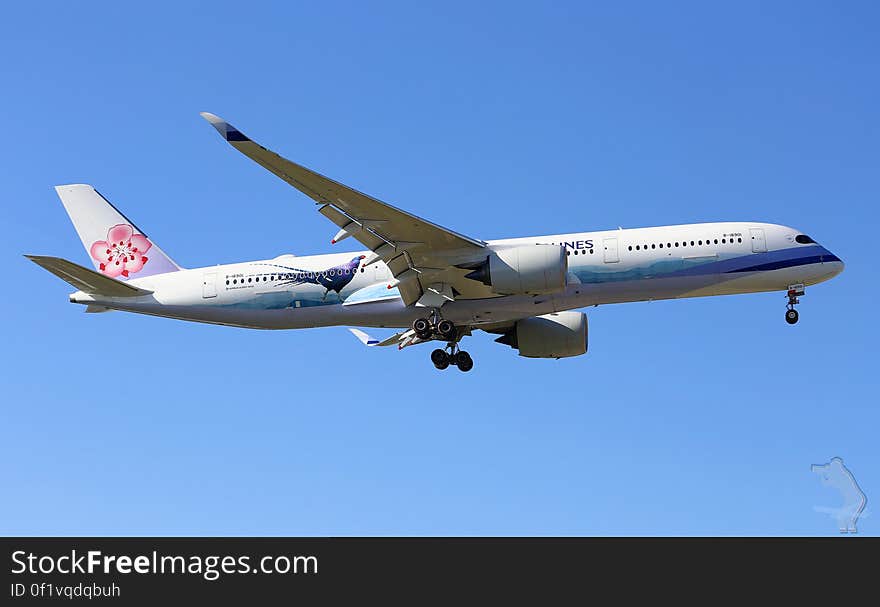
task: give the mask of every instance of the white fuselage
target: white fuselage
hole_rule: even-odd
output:
[[[750,222],[723,222],[590,232],[489,241],[490,248],[539,243],[565,244],[568,254],[568,274],[565,289],[548,295],[489,296],[457,299],[442,306],[443,317],[460,324],[489,324],[601,304],[783,290],[794,284],[812,285],[837,275],[844,268],[840,258],[814,242],[798,242],[799,231],[780,225]],[[361,257],[371,251],[308,256],[283,255],[272,259],[184,270],[129,280],[132,285],[152,291],[149,296],[103,299],[80,292],[71,295],[72,302],[186,320],[262,329],[287,329],[326,326],[409,327],[414,319],[425,315],[425,307],[404,305],[396,289],[387,287],[393,277],[381,261],[364,268]]]

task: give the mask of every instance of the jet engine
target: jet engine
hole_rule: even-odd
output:
[[[537,294],[554,292],[564,289],[568,265],[568,261],[564,245],[535,244],[505,248],[494,251],[484,261],[459,267],[474,270],[465,277],[479,281],[491,288],[494,293],[506,295],[523,294]]]
[[[580,312],[566,311],[518,320],[514,327],[495,341],[518,349],[520,356],[534,358],[558,358],[576,356],[586,353],[588,344],[588,325],[586,315]]]

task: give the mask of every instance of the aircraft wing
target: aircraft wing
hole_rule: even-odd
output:
[[[486,256],[485,243],[442,227],[383,202],[286,159],[254,142],[226,121],[204,111],[202,116],[236,149],[314,200],[320,205],[319,211],[341,229],[332,243],[351,235],[375,253],[363,263],[368,264],[381,260],[386,263],[394,276],[404,302],[410,306],[426,294],[426,305],[437,305],[465,291],[471,291],[470,296],[486,296],[480,284],[463,278],[468,271],[457,269],[455,265],[480,259]]]

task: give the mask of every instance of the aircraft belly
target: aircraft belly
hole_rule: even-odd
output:
[[[244,308],[215,305],[170,305],[113,303],[111,307],[119,310],[190,321],[241,327],[268,329],[293,329],[332,326],[405,327],[409,325],[415,318],[425,313],[412,308],[407,308],[398,300],[363,304],[356,306],[329,305],[309,307],[268,309]]]

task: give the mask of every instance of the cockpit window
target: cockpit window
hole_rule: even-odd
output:
[[[797,242],[801,244],[806,244],[815,243],[815,242],[812,238],[808,236],[803,234],[800,234],[795,237],[796,242]]]

